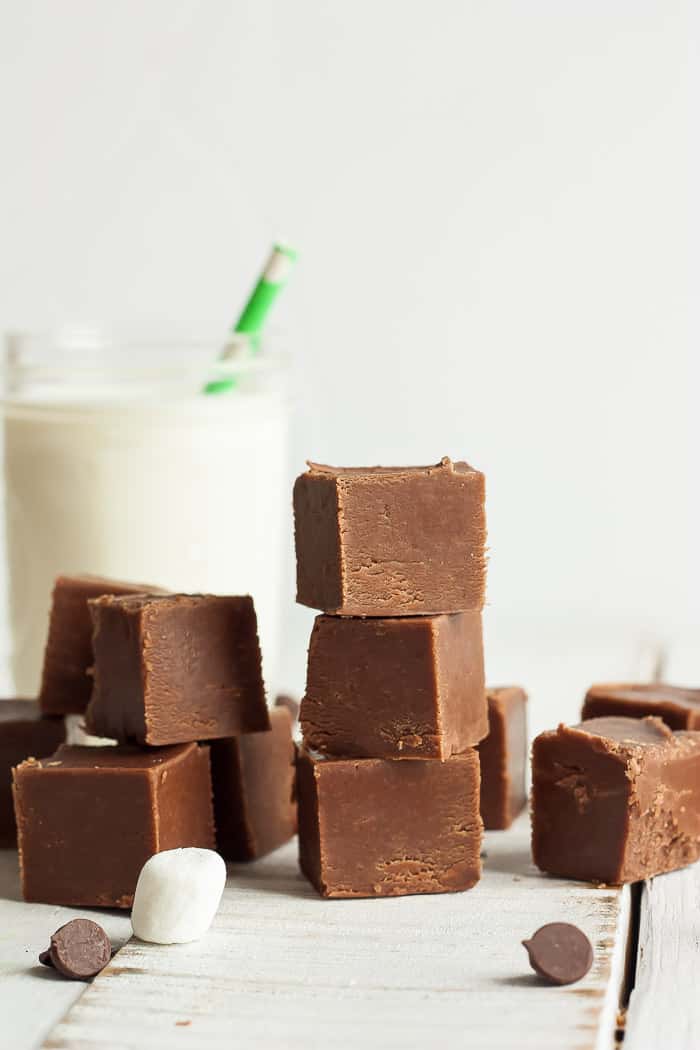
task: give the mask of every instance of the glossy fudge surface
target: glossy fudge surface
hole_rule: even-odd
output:
[[[16,830],[12,792],[12,769],[29,757],[42,758],[53,753],[65,739],[65,725],[62,717],[42,717],[38,702],[28,700],[0,700],[0,848],[12,848],[16,847]]]
[[[255,609],[251,598],[201,595],[169,595],[98,599],[89,603],[94,625],[95,670],[93,695],[85,717],[89,733],[150,746],[223,737],[270,728],[264,693]]]
[[[348,618],[322,615],[316,618],[310,641],[306,692],[299,715],[304,739],[309,749],[340,756],[392,758],[446,758],[478,743],[486,734],[488,728],[483,659],[481,614],[473,613],[396,618]]]
[[[186,846],[215,847],[208,748],[192,743],[146,751],[133,747],[60,747],[53,756],[39,761],[29,760],[15,768],[14,785],[23,896],[28,901],[65,905],[127,908],[131,905],[138,875],[145,861],[156,852]]]
[[[660,683],[605,683],[593,685],[586,695],[582,712],[582,720],[606,716],[637,717],[658,716],[672,729],[700,730],[700,689],[683,688]]]
[[[524,807],[527,799],[525,783],[527,760],[527,695],[521,687],[501,687],[489,689],[487,693],[489,728],[488,736],[478,745],[481,769],[481,814],[486,830],[506,830]]]
[[[398,468],[339,468],[310,464],[310,469],[298,478],[294,487],[295,536],[297,561],[297,601],[328,613],[362,616],[394,616],[482,610],[486,575],[485,541],[486,535],[484,475],[465,463],[444,459],[435,466]]]
[[[237,737],[213,741],[211,745],[212,776],[218,852],[228,861],[252,860],[269,852],[290,839],[296,833],[295,760],[295,747],[292,737],[292,718],[288,708],[281,706],[270,711],[270,731],[245,734]]]
[[[300,753],[297,769],[300,864],[303,872],[322,896],[339,898],[396,896],[409,894],[453,892],[468,889],[479,880],[482,827],[479,811],[479,764],[476,752],[472,749],[443,762],[430,760],[336,759],[319,757],[305,750]]]
[[[87,601],[105,594],[123,595],[141,593],[154,589],[142,584],[133,584],[101,577],[85,576],[59,576],[54,585],[39,700],[42,710],[47,714],[84,713],[89,701],[92,687],[92,679],[89,674],[93,661],[92,638],[92,625]]]
[[[536,737],[533,747],[532,838],[533,857],[538,867],[551,874],[601,883],[618,884],[636,881],[685,866],[700,857],[700,732],[672,731],[658,718],[601,717],[570,727],[564,726]]]

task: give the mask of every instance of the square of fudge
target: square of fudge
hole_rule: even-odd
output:
[[[306,690],[299,715],[304,741],[310,749],[338,756],[392,758],[446,758],[478,743],[489,731],[484,678],[481,613],[475,612],[399,618],[356,618],[321,615],[316,618],[310,641]]]
[[[0,700],[0,848],[15,848],[17,839],[12,792],[12,768],[29,757],[42,758],[53,753],[65,740],[66,732],[63,718],[42,717],[38,702],[21,700]]]
[[[472,749],[443,761],[416,759],[410,761],[325,758],[302,749],[297,762],[297,782],[300,867],[321,896],[332,898],[377,897],[462,891],[471,887],[479,880],[482,824],[479,814],[479,764],[476,752]]]
[[[435,466],[396,468],[339,468],[309,464],[310,469],[297,478],[294,488],[295,537],[297,565],[297,602],[330,613],[361,616],[393,616],[481,610],[484,600],[486,569],[485,545],[486,535],[484,475],[467,464],[444,459]]]
[[[130,907],[141,868],[149,857],[160,851],[189,846],[215,848],[208,747],[192,743],[145,751],[131,746],[95,748],[63,745],[50,758],[23,761],[14,771],[14,790],[23,897],[27,901],[76,906]]]
[[[59,576],[55,582],[52,598],[39,699],[40,706],[45,714],[78,714],[84,712],[88,704],[92,688],[92,679],[88,673],[93,663],[92,636],[92,623],[88,607],[88,600],[107,594],[120,595],[133,594],[158,590],[141,584],[133,584],[85,574],[84,576]]]
[[[489,729],[488,734],[478,747],[481,770],[481,797],[480,808],[485,830],[500,830],[507,829],[526,804],[527,726],[527,695],[521,687],[500,687],[487,689],[488,717]]]
[[[292,716],[287,708],[280,706],[270,711],[270,730],[214,741],[210,744],[217,850],[228,861],[247,861],[265,855],[287,841],[296,833],[295,746],[292,737]]]
[[[537,737],[533,745],[532,834],[533,859],[540,869],[555,875],[613,885],[641,880],[685,866],[700,858],[700,733],[670,730],[659,718],[600,717],[569,727],[562,725]]]
[[[593,685],[586,694],[582,711],[581,720],[609,716],[636,717],[656,716],[660,718],[672,729],[700,730],[700,689],[685,688],[659,683],[606,683]]]
[[[94,626],[93,645],[95,657],[93,694],[86,715],[87,732],[125,742],[158,745],[230,736],[269,729],[254,605],[250,596],[173,595],[126,597],[104,596],[89,603]]]

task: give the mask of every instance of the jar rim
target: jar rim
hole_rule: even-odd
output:
[[[56,382],[72,376],[89,377],[94,375],[109,376],[122,382],[140,381],[146,378],[176,378],[201,376],[202,381],[244,374],[255,375],[284,370],[287,356],[267,350],[267,340],[253,347],[249,336],[243,333],[216,334],[212,327],[196,327],[172,323],[155,326],[117,325],[48,330],[9,330],[5,334],[2,364],[4,375],[16,381]]]

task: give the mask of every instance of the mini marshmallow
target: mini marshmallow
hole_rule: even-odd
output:
[[[134,934],[142,940],[160,944],[183,943],[196,940],[203,936],[209,928],[219,906],[226,879],[226,866],[220,855],[212,850],[189,847],[160,852],[150,857],[141,870],[136,888],[131,919]]]
[[[64,721],[66,733],[66,744],[71,745],[98,747],[107,746],[116,746],[117,741],[113,739],[95,736],[87,733],[84,726],[85,717],[84,714],[70,714],[63,717]]]

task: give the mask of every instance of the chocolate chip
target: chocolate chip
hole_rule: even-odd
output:
[[[537,974],[550,983],[558,985],[570,984],[579,980],[590,970],[593,960],[593,951],[590,941],[580,929],[570,923],[552,923],[539,928],[531,939],[522,942],[528,951],[530,963]]]
[[[39,961],[47,965],[51,965],[64,976],[71,979],[88,980],[100,972],[110,960],[112,953],[110,940],[101,926],[91,920],[78,918],[71,921],[61,927],[52,935],[49,949],[39,955]]]
[[[276,697],[275,702],[275,707],[286,707],[290,713],[293,721],[298,720],[299,710],[299,702],[294,698],[288,695],[282,694]]]

